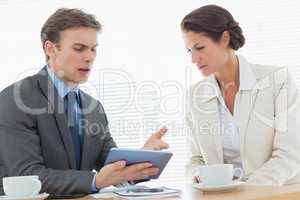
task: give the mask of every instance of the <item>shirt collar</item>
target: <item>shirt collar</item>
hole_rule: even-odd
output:
[[[251,64],[243,57],[239,55],[238,56],[239,64],[240,84],[239,90],[251,90],[259,88],[257,82],[257,76]],[[221,93],[219,86],[215,77],[215,75],[212,75],[206,78],[208,82],[205,85],[209,87],[204,87],[204,91],[202,92],[206,95],[204,101],[208,101],[213,98],[216,97],[220,98],[222,96]]]
[[[251,66],[243,56],[238,55],[239,69],[239,78],[240,82],[239,91],[244,90],[253,90],[256,83],[256,75]],[[212,82],[215,88],[219,88],[218,84],[214,75],[213,74],[210,78],[210,82]],[[216,96],[217,96],[221,95],[219,89],[216,89]]]
[[[248,63],[246,59],[243,57],[239,55],[238,58],[239,63],[239,67],[240,85],[239,90],[250,90],[254,89],[255,86],[257,81],[256,80],[256,75],[252,68],[250,63]]]
[[[74,86],[72,87],[68,85],[62,80],[57,76],[54,73],[50,68],[47,64],[47,66],[46,68],[49,75],[49,76],[58,92],[59,96],[63,99],[70,91],[72,91],[76,92],[77,96],[79,93],[79,88],[78,86]]]

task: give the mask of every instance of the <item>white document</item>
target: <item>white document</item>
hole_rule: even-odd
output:
[[[170,188],[162,187],[154,188],[144,187],[146,188],[138,189],[133,189],[124,191],[116,192],[114,193],[121,197],[129,200],[142,199],[157,199],[165,197],[170,197],[179,196],[180,194],[180,190]]]
[[[102,198],[117,197],[121,197],[124,199],[132,200],[139,199],[157,199],[165,197],[170,197],[179,196],[180,194],[180,190],[161,186],[162,187],[149,187],[142,185],[132,185],[134,186],[125,187],[121,188],[111,187],[104,189],[95,194],[89,195],[95,198]]]

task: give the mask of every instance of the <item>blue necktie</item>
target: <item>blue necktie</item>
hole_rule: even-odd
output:
[[[76,121],[76,116],[77,114],[75,108],[76,105],[74,104],[78,103],[77,96],[76,92],[72,91],[70,91],[65,97],[66,113],[68,121],[68,126],[70,130],[72,138],[75,154],[76,165],[77,169],[80,169],[81,157],[81,138],[79,132],[79,123],[77,119]]]

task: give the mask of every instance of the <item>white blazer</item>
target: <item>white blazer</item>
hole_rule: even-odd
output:
[[[252,64],[246,61],[243,57],[239,56],[239,67],[250,67],[253,71],[256,77],[256,81],[250,89],[241,91],[240,105],[241,105],[238,122],[240,138],[240,154],[244,171],[245,178],[249,184],[278,185],[300,183],[300,99],[299,92],[290,77],[286,67],[280,67]],[[187,94],[187,101],[186,116],[188,128],[188,143],[190,150],[190,158],[186,168],[186,176],[190,181],[195,174],[199,165],[208,165],[212,164],[223,163],[223,151],[218,109],[217,95],[216,88],[212,82],[214,78],[210,76],[194,85]]]

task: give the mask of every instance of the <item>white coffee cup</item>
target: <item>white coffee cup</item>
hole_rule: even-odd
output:
[[[216,164],[212,165],[204,165],[199,167],[199,171],[198,171],[201,181],[202,184],[207,186],[226,185],[231,184],[234,176],[238,171],[240,175],[237,181],[241,180],[243,176],[243,170],[240,168],[234,168],[232,164]]]
[[[11,197],[23,197],[38,195],[41,189],[41,183],[38,177],[39,176],[16,176],[14,177],[4,177],[3,180],[3,186],[4,192],[7,196]]]

